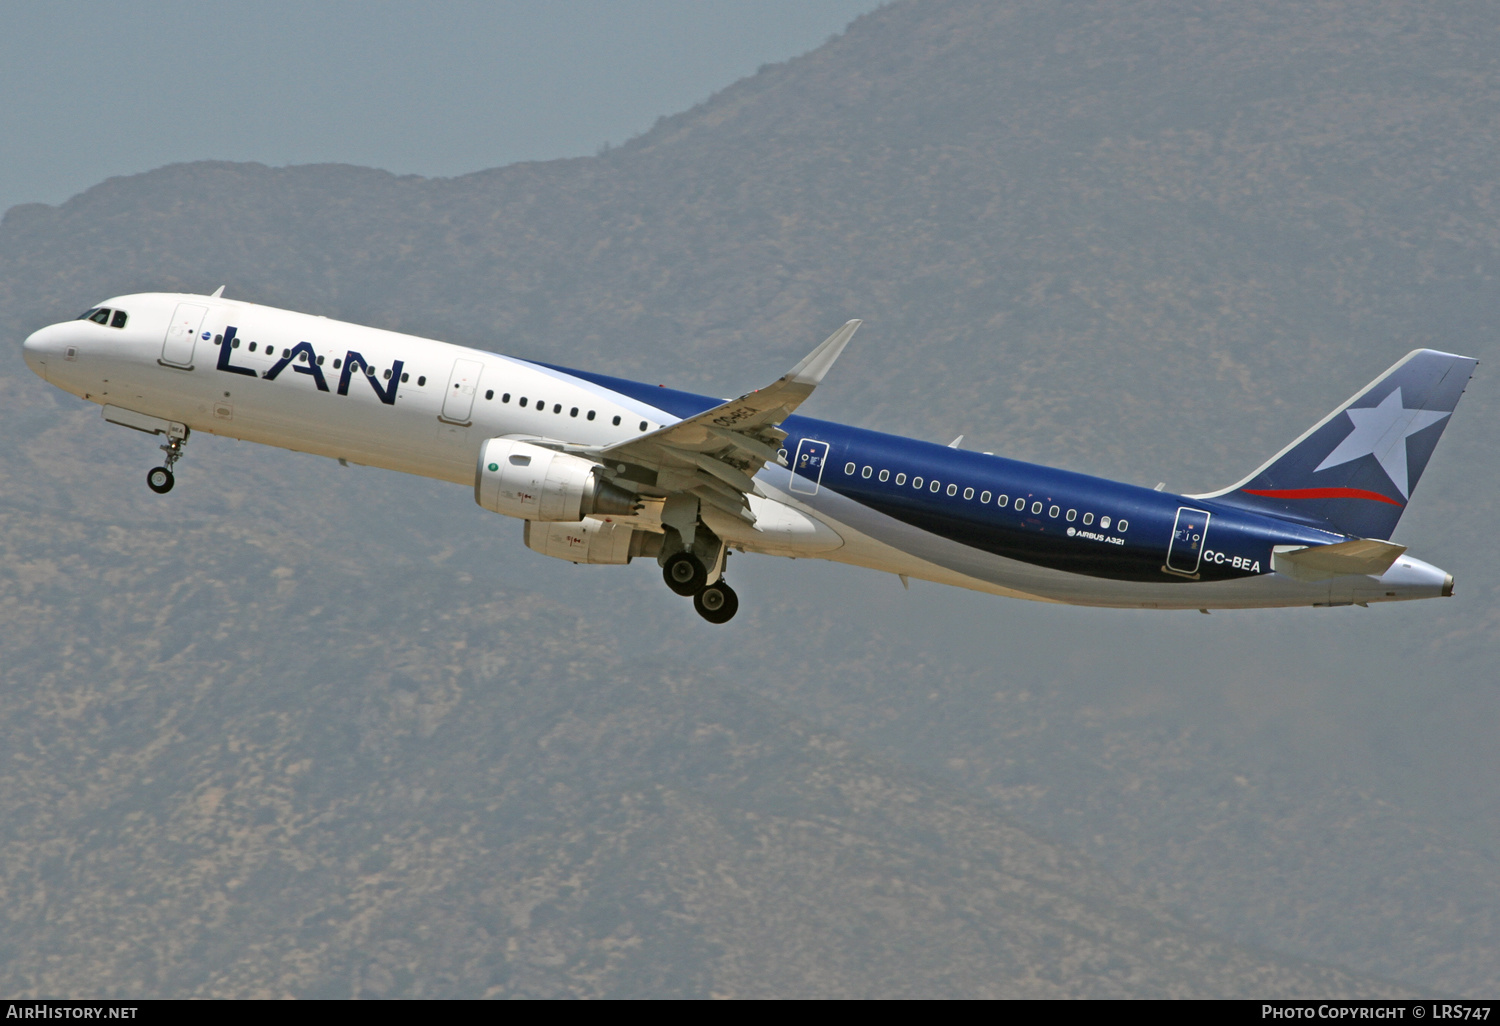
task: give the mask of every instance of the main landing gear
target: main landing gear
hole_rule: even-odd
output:
[[[668,587],[678,595],[693,597],[694,610],[710,623],[721,624],[729,621],[737,612],[739,603],[736,593],[722,578],[712,584],[707,583],[708,571],[696,555],[686,551],[680,551],[667,558],[663,568],[663,576]]]
[[[186,438],[178,438],[169,436],[166,444],[159,447],[166,454],[164,465],[148,471],[147,480],[148,487],[157,494],[165,494],[173,489],[175,478],[172,468],[182,457]]]

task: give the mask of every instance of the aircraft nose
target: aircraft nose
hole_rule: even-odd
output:
[[[49,325],[29,335],[23,343],[23,357],[28,366],[39,376],[46,380],[47,376],[46,370],[48,361],[54,354],[58,325]]]

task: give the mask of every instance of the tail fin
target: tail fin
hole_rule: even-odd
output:
[[[1255,511],[1335,529],[1360,538],[1389,539],[1474,370],[1478,360],[1426,349],[1413,351],[1244,480],[1222,491],[1198,496]]]

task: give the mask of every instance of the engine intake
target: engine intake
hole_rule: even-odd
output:
[[[576,522],[591,514],[631,516],[639,506],[636,495],[602,478],[598,465],[584,459],[520,441],[496,438],[486,441],[481,448],[475,479],[475,501],[489,511],[533,521]]]

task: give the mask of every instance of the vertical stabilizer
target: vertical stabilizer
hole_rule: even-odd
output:
[[[1244,480],[1222,491],[1196,496],[1305,522],[1329,524],[1342,533],[1364,538],[1389,539],[1406,506],[1476,366],[1472,358],[1428,350],[1413,351]]]

